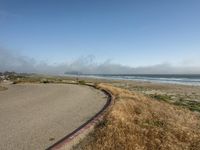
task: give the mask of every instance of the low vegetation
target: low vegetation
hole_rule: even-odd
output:
[[[172,99],[171,98],[169,95],[165,95],[153,94],[148,95],[152,98],[154,98],[158,100],[162,100],[163,101],[168,102]]]
[[[180,98],[177,100],[173,100],[171,97],[171,96],[164,94],[166,95],[156,94],[151,94],[147,96],[150,96],[151,98],[155,98],[154,99],[163,101],[179,106],[186,108],[187,108],[192,111],[195,111],[200,112],[200,102],[198,101],[196,101],[188,100],[184,98]]]
[[[95,149],[108,150],[108,149],[113,150],[132,149],[139,150],[183,150],[200,150],[200,117],[199,113],[195,113],[181,107],[179,107],[167,103],[162,100],[160,101],[152,100],[152,98],[144,96],[143,95],[119,88],[114,87],[108,84],[101,84],[97,87],[109,90],[115,97],[115,102],[105,115],[104,120],[97,125],[92,133],[82,141],[80,143],[75,149],[82,149],[91,150]],[[163,97],[159,97],[160,99],[164,99]]]
[[[61,83],[76,84],[85,85],[86,83],[86,81],[84,80],[80,80],[73,78],[66,77],[65,79],[65,77],[53,76],[49,76],[35,75],[31,76],[33,75],[14,75],[16,76],[11,75],[7,77],[10,79],[8,80],[12,81],[13,84],[24,83],[42,83],[46,84],[51,83]]]
[[[81,85],[85,85],[87,83],[83,80],[81,80],[77,82]]]
[[[24,83],[42,83],[46,84],[49,83],[74,83],[76,82],[71,79],[70,79],[63,77],[55,76],[51,76],[35,75],[14,75],[16,76],[11,75],[7,77],[9,78],[8,79],[11,81],[12,81],[13,84]]]
[[[187,108],[191,110],[191,111],[195,111],[200,112],[200,102],[195,101],[187,100],[180,99],[180,100],[173,103],[173,104]]]
[[[140,82],[132,82],[124,84],[122,83],[115,83],[114,85],[118,87],[125,88],[132,91],[136,92],[141,93],[149,97],[160,101],[164,101],[177,106],[186,108],[192,111],[195,111],[200,112],[200,86],[188,86],[184,85],[164,84],[152,83]]]

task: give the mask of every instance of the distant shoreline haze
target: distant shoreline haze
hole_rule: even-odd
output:
[[[176,84],[191,85],[195,85],[200,86],[200,74],[83,74],[79,72],[70,72],[72,73],[58,74],[61,76],[80,77],[98,78],[102,79],[115,80],[125,80],[140,81],[144,81],[162,83],[169,83]],[[3,72],[5,73],[0,72],[0,79],[3,79],[5,75],[6,76],[15,76],[22,75],[20,76],[33,75],[38,75],[36,74],[21,73],[9,72]],[[41,73],[40,75],[42,75]]]
[[[120,74],[103,74],[105,75],[101,74],[102,75],[98,74],[89,74],[86,75],[82,74],[73,74],[75,75],[69,74],[65,74],[71,76],[89,77],[94,78],[98,78],[115,80],[126,80],[141,81],[145,81],[161,83],[181,84],[186,85],[195,85],[200,86],[200,74],[128,74],[124,75]]]

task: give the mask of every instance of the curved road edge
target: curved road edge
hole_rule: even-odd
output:
[[[104,112],[113,104],[114,97],[110,92],[110,91],[103,89],[99,89],[92,85],[85,84],[87,85],[84,86],[89,86],[101,91],[107,96],[107,101],[106,103],[100,111],[98,112],[91,118],[79,127],[54,144],[46,149],[47,150],[55,150],[62,149],[64,147],[65,147],[64,149],[69,149],[74,146],[72,145],[79,144],[77,143],[84,137],[78,137],[80,136],[92,128],[93,126],[94,128],[95,124],[101,120],[102,120]],[[72,142],[76,139],[74,138],[79,138],[78,142],[75,143]]]

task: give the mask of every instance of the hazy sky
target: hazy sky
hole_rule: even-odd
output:
[[[163,64],[169,64],[173,66],[186,67],[200,67],[200,0],[45,0],[0,0],[0,54],[2,59],[4,51],[9,50],[9,55],[24,57],[35,60],[34,62],[42,62],[49,65],[58,64],[72,63],[83,57],[90,55],[94,57],[96,63],[103,63],[108,60],[115,64],[119,64],[132,67],[153,66]],[[0,63],[4,63],[1,59]]]

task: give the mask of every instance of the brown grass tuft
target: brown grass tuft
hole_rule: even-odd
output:
[[[116,150],[132,149],[139,150],[182,150],[182,149],[189,150],[200,150],[200,117],[198,113],[194,113],[182,108],[177,107],[167,103],[153,100],[142,95],[131,92],[130,91],[114,87],[108,84],[99,84],[98,87],[108,90],[116,97],[115,103],[112,107],[107,113],[104,119],[95,129],[93,133],[81,142],[78,148],[90,150],[96,149],[101,150],[109,150],[107,149]]]

